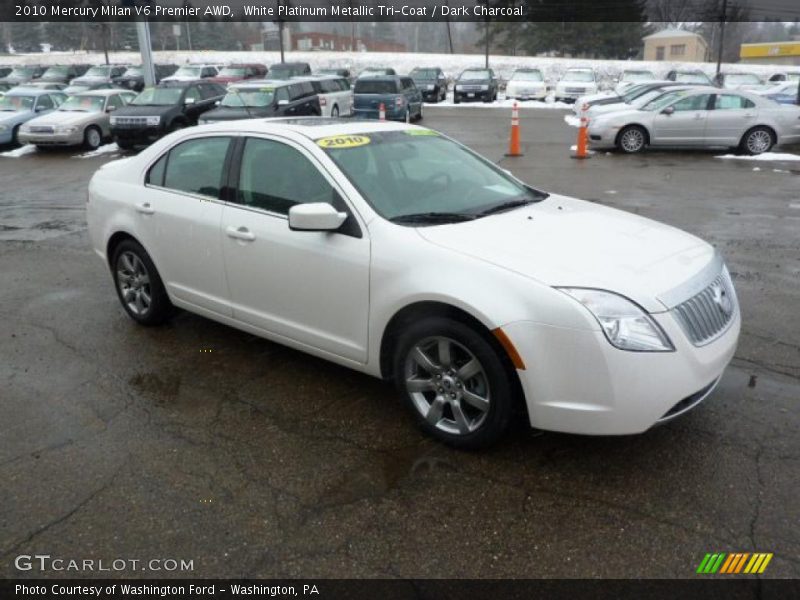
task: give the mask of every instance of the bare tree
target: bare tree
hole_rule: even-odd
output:
[[[656,22],[661,22],[670,27],[676,27],[686,23],[696,21],[697,19],[697,4],[696,0],[650,0],[647,4],[647,14],[650,20]]]

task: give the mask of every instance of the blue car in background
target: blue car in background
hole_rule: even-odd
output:
[[[354,116],[362,118],[375,119],[379,118],[380,104],[385,106],[385,116],[387,120],[398,120],[407,122],[423,119],[423,99],[422,94],[410,77],[390,76],[372,76],[358,78],[354,85]]]
[[[798,103],[798,85],[800,82],[794,81],[789,81],[778,84],[774,87],[769,89],[762,93],[763,96],[781,104],[785,104],[794,105]]]
[[[0,100],[0,144],[18,144],[17,136],[20,126],[33,118],[55,110],[68,97],[59,91],[34,88],[17,87],[7,92]]]

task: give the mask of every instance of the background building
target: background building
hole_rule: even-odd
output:
[[[644,37],[644,60],[653,61],[698,62],[706,62],[709,57],[709,51],[707,43],[701,35],[680,29],[666,29]]]
[[[785,42],[761,43],[749,43],[741,45],[740,54],[741,62],[753,64],[800,65],[800,41],[787,41]]]

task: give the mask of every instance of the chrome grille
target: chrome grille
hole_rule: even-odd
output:
[[[146,125],[147,121],[147,117],[116,117],[115,124],[117,126],[142,126]]]
[[[54,128],[51,126],[30,126],[29,129],[30,133],[37,133],[50,134],[54,133]]]
[[[727,268],[723,268],[722,272],[706,287],[698,293],[671,310],[687,336],[695,346],[703,346],[718,338],[727,328],[732,321],[737,309],[737,301],[734,289]]]

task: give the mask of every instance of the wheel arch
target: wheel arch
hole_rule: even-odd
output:
[[[106,244],[106,261],[110,269],[113,268],[112,261],[115,250],[123,241],[131,240],[144,247],[144,245],[133,235],[127,231],[119,230],[112,234],[109,238]]]
[[[651,133],[648,127],[642,123],[638,122],[634,122],[632,123],[628,123],[621,127],[620,128],[616,136],[614,141],[615,145],[619,145],[619,140],[622,133],[625,129],[632,127],[636,127],[641,128],[644,132],[646,137],[645,144],[650,146],[651,140]]]
[[[779,136],[775,127],[767,123],[762,123],[751,126],[747,129],[742,135],[739,142],[740,147],[744,142],[747,136],[755,129],[762,128],[768,130],[773,140],[773,145],[777,145],[779,142]]]

